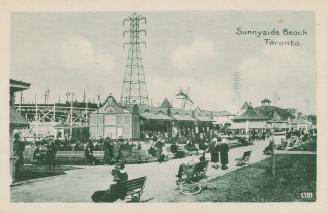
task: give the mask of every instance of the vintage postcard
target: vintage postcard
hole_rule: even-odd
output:
[[[43,204],[52,203],[62,204],[83,203],[93,206],[104,205],[109,208],[116,204],[166,204],[209,204],[256,203],[260,204],[303,203],[317,207],[325,195],[317,192],[324,187],[316,183],[321,172],[317,162],[321,138],[316,136],[324,129],[318,128],[317,63],[317,23],[322,23],[315,9],[237,9],[223,10],[209,8],[167,9],[163,8],[143,9],[133,7],[113,9],[50,9],[13,9],[8,14],[8,75],[0,73],[6,84],[8,103],[3,111],[8,117],[9,134],[3,139],[8,150],[5,162],[7,173],[8,206],[33,203]],[[8,210],[0,208],[0,213]]]

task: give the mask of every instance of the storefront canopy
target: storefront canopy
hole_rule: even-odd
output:
[[[157,113],[148,112],[144,112],[140,114],[140,118],[141,117],[147,120],[163,120],[168,121],[172,120],[172,118],[166,115],[161,112]]]
[[[173,117],[173,118],[178,121],[195,121],[197,120],[190,115],[186,114],[176,114],[171,116]]]
[[[204,122],[214,122],[214,120],[209,117],[203,116],[196,116],[196,118],[195,116],[196,120]]]
[[[269,123],[269,128],[286,129],[290,127],[289,126],[286,122],[275,122],[273,123]]]
[[[233,129],[246,129],[247,126],[247,124],[249,129],[266,129],[267,127],[266,123],[264,122],[248,122],[248,124],[245,122],[233,122],[231,126],[228,128]]]

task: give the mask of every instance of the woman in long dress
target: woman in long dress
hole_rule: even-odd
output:
[[[219,148],[220,158],[222,166],[221,169],[223,170],[227,170],[228,168],[227,163],[228,165],[228,157],[229,147],[227,143],[227,139],[225,138],[223,138],[222,141],[222,143],[220,143]]]
[[[210,148],[210,152],[212,165],[213,168],[218,169],[219,167],[219,149],[218,142],[217,138],[213,138]]]

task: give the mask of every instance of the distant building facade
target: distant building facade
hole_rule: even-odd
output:
[[[128,138],[138,138],[139,132],[139,125],[138,116],[134,115],[133,111],[129,111],[123,106],[119,103],[111,96],[109,96],[101,107],[96,110],[90,114],[89,123],[90,121],[90,138],[104,138],[109,137],[114,139],[119,137]]]

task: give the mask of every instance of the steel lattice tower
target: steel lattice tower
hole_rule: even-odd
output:
[[[234,75],[234,94],[233,101],[235,105],[240,106],[241,102],[240,97],[240,79],[239,72],[235,72]]]
[[[121,96],[121,102],[125,104],[131,104],[135,103],[140,104],[149,104],[149,102],[144,72],[141,53],[140,44],[144,44],[146,47],[146,42],[141,39],[139,34],[143,32],[146,37],[146,29],[140,29],[140,21],[144,21],[144,24],[146,24],[146,18],[138,14],[134,13],[132,15],[123,20],[124,26],[127,21],[129,25],[129,30],[124,31],[123,36],[125,38],[125,34],[129,34],[129,42],[123,44],[125,45],[129,45],[128,55],[126,64]]]

